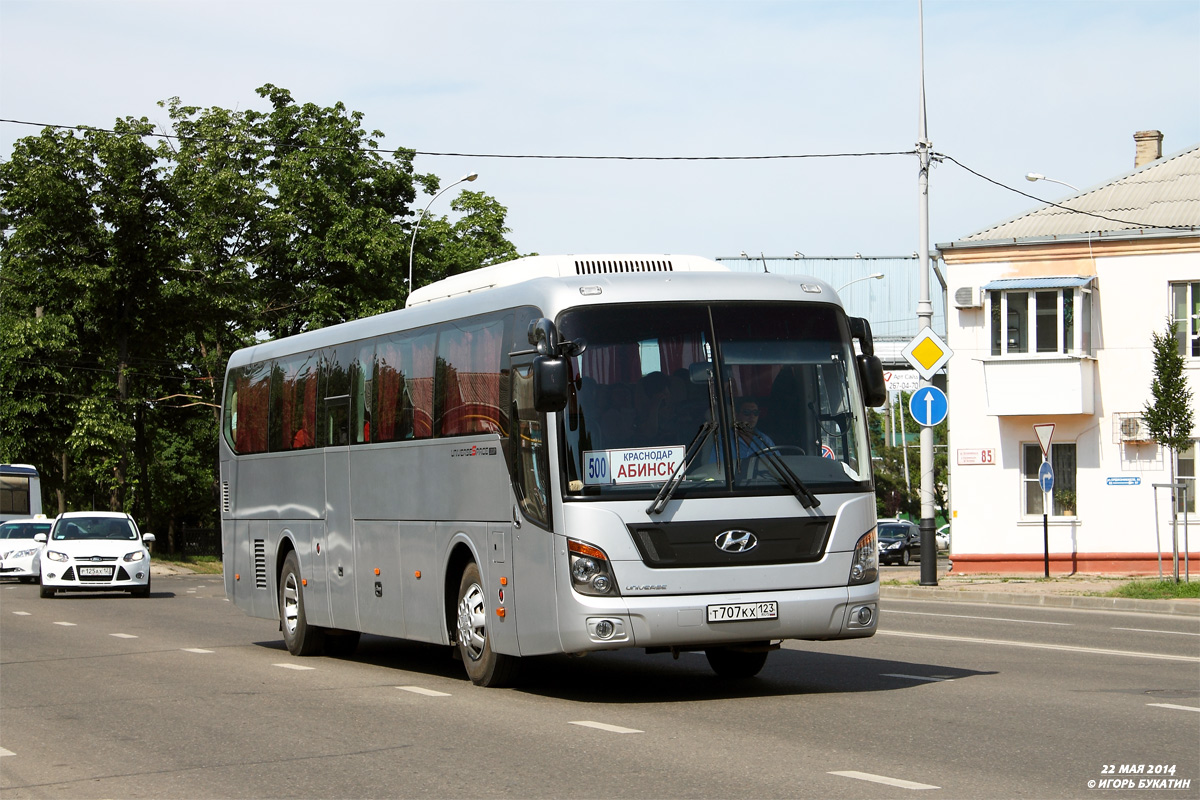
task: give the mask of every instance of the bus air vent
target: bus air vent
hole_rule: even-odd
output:
[[[221,499],[222,511],[228,514],[231,510],[231,495],[230,486],[228,481],[222,481],[221,488]]]
[[[265,548],[265,540],[255,538],[254,543],[254,557],[255,585],[257,589],[267,589],[267,562]]]
[[[587,275],[629,273],[673,272],[673,266],[671,260],[575,260],[576,275]]]

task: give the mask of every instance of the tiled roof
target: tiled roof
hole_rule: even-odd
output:
[[[976,243],[1037,239],[1046,240],[1174,228],[1200,228],[1200,144],[1176,154],[1158,159],[1100,186],[1083,191],[1055,205],[1044,206],[965,237],[943,248]]]

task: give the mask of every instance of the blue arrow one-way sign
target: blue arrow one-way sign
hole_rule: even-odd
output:
[[[1052,491],[1054,482],[1054,474],[1050,462],[1043,462],[1039,468],[1038,479],[1041,488],[1044,493],[1048,493]]]
[[[938,425],[946,418],[948,411],[948,402],[945,393],[936,387],[928,386],[919,389],[910,396],[909,408],[912,416],[921,426],[930,427]]]

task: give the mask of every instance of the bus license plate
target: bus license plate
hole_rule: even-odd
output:
[[[727,622],[753,620],[776,619],[778,615],[777,601],[767,601],[765,602],[755,602],[712,605],[707,606],[707,612],[708,622]]]
[[[112,574],[112,567],[79,567],[79,572],[80,576],[102,577],[111,578]]]

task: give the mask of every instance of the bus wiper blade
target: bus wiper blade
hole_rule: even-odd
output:
[[[658,514],[662,512],[681,482],[706,441],[716,426],[712,421],[705,421],[687,448],[684,455],[658,493],[652,503],[647,509],[647,514]]]
[[[777,450],[756,430],[752,430],[739,421],[735,426],[738,430],[749,435],[752,441],[759,445],[760,449],[757,453],[751,454],[764,458],[776,474],[780,481],[789,488],[805,508],[812,508],[820,505],[820,500],[799,478],[787,464]]]

